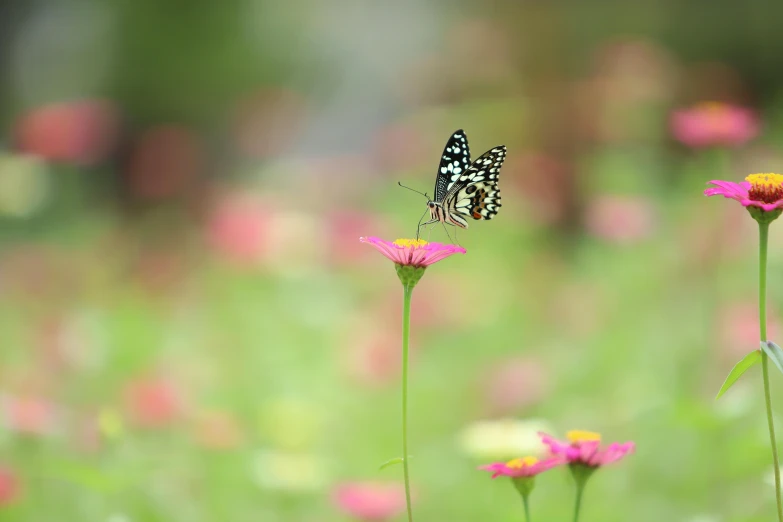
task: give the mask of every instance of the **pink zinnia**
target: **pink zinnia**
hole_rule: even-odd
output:
[[[729,181],[713,180],[708,182],[716,186],[705,189],[704,194],[708,196],[720,195],[737,201],[746,207],[758,207],[766,213],[783,207],[783,175],[772,173],[749,174],[744,181],[738,183]]]
[[[404,489],[401,485],[392,483],[382,483],[365,482],[361,483],[348,483],[338,486],[333,493],[333,501],[340,510],[355,519],[368,522],[388,520],[395,517],[405,511],[406,506]]]
[[[492,472],[492,479],[503,476],[514,478],[533,477],[565,462],[562,457],[553,457],[543,460],[539,460],[531,455],[526,457],[514,459],[505,463],[501,462],[497,462],[487,465],[480,466],[478,469]]]
[[[711,102],[697,105],[689,109],[679,110],[672,113],[670,123],[672,132],[675,138],[686,146],[695,148],[713,146],[735,146],[743,144],[756,136],[759,131],[759,124],[757,116],[751,110],[723,103]]]
[[[20,495],[20,484],[17,476],[12,469],[2,465],[0,465],[0,507],[8,505],[16,501]]]
[[[560,441],[543,432],[539,434],[543,443],[548,446],[553,456],[563,458],[568,464],[585,466],[595,468],[617,461],[636,450],[634,442],[618,443],[612,443],[605,447],[601,447],[601,434],[587,431],[575,430],[567,433],[568,442]]]
[[[427,267],[452,255],[457,253],[466,254],[466,249],[457,246],[438,243],[432,243],[419,239],[398,239],[391,242],[375,237],[360,237],[361,242],[369,243],[385,256],[397,265],[410,266],[417,268]]]

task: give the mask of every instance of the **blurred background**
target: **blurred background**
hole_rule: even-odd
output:
[[[465,128],[475,157],[501,143],[509,148],[500,179],[503,207],[494,221],[473,223],[458,239],[468,252],[430,268],[413,295],[410,438],[416,521],[520,521],[522,505],[510,483],[474,469],[480,464],[539,452],[538,429],[560,436],[570,429],[599,430],[607,441],[637,441],[637,454],[595,475],[587,490],[582,518],[597,521],[770,521],[775,509],[760,374],[756,368],[717,403],[714,396],[731,365],[758,344],[756,225],[736,202],[701,195],[708,179],[739,180],[750,172],[783,171],[782,7],[765,2],[398,1],[393,3],[352,0],[135,2],[18,0],[0,3],[0,520],[328,522],[401,519],[400,467],[377,468],[400,453],[399,407],[401,288],[391,264],[358,236],[412,237],[425,200],[396,186],[397,181],[431,193],[441,151],[452,131]],[[532,507],[537,520],[565,520],[570,514],[573,491],[565,469],[540,476]],[[772,226],[770,262],[771,339],[776,340],[783,306],[783,229]],[[774,373],[773,394],[781,412],[780,375]],[[442,227],[434,228],[431,240],[448,241]]]

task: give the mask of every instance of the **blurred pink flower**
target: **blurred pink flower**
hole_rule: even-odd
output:
[[[262,198],[241,194],[226,197],[217,204],[208,222],[207,231],[209,241],[218,253],[234,262],[242,264],[254,264],[260,262],[268,249],[268,241],[271,211],[269,202]]]
[[[304,127],[307,116],[306,98],[296,91],[275,87],[263,87],[239,101],[234,116],[234,128],[233,133],[236,144],[241,153],[254,158],[264,158],[283,153],[293,143]]]
[[[355,238],[360,235],[363,230],[372,229],[386,231],[391,227],[375,214],[358,210],[345,209],[332,212],[326,215],[324,220],[329,238],[327,242],[329,250],[329,260],[334,264],[344,266],[354,266],[370,257],[371,252],[360,244],[356,242]]]
[[[483,387],[489,414],[493,416],[503,416],[516,413],[523,409],[534,405],[541,401],[547,393],[549,386],[549,377],[547,369],[540,361],[527,357],[513,357],[495,363],[490,369],[486,378],[486,383]]]
[[[586,229],[595,236],[608,241],[620,244],[626,244],[641,240],[651,235],[655,229],[657,216],[652,202],[648,198],[629,196],[613,196],[608,195],[598,197],[591,201],[586,211]]]
[[[19,498],[21,488],[19,480],[16,474],[10,467],[4,465],[0,465],[0,507],[6,506],[15,502]]]
[[[371,244],[381,253],[396,264],[404,266],[421,267],[426,267],[457,253],[466,254],[466,249],[457,246],[438,243],[429,243],[423,240],[400,239],[390,242],[374,237],[360,237],[360,241]]]
[[[556,457],[564,458],[568,464],[575,464],[590,467],[598,467],[618,461],[635,450],[634,442],[618,443],[612,443],[605,447],[601,448],[601,437],[599,433],[577,430],[567,432],[568,442],[560,441],[544,433],[540,433],[542,442],[549,447],[551,454]]]
[[[241,444],[243,437],[242,431],[239,423],[235,417],[228,412],[220,411],[207,411],[200,413],[196,421],[195,434],[195,438],[199,445],[205,448],[219,450],[233,449]]]
[[[783,208],[783,175],[771,173],[749,174],[744,181],[738,183],[729,181],[713,180],[708,183],[716,186],[705,189],[704,196],[720,195],[738,201],[745,207],[757,207],[767,212],[777,209]]]
[[[341,484],[334,489],[332,498],[336,506],[344,513],[362,522],[381,521],[392,519],[405,511],[406,507],[404,487],[400,484],[392,483],[357,482]]]
[[[525,200],[526,213],[525,218],[541,225],[549,225],[560,223],[568,217],[569,206],[573,204],[571,200],[576,186],[573,168],[561,159],[536,150],[529,150],[508,159],[504,167],[510,187],[522,194]]]
[[[18,148],[23,152],[35,155],[51,161],[75,163],[81,165],[92,165],[106,158],[116,141],[119,125],[119,118],[116,108],[108,102],[97,100],[85,100],[59,103],[38,107],[25,114],[17,123],[16,136]]]
[[[53,433],[57,430],[60,419],[59,413],[53,403],[40,397],[22,396],[5,396],[0,399],[0,407],[2,411],[2,422],[9,431],[21,434],[32,435],[48,435]]]
[[[522,458],[517,458],[507,462],[497,462],[487,465],[481,466],[477,469],[492,472],[492,479],[502,476],[514,478],[527,477],[532,477],[544,472],[565,462],[562,457],[552,457],[542,460],[530,456]]]
[[[375,325],[368,328],[363,323],[358,330],[352,328],[347,351],[345,355],[345,365],[350,375],[362,384],[369,386],[379,386],[389,384],[397,379],[401,370],[400,345],[399,333],[395,330]]]
[[[686,146],[695,148],[713,146],[739,146],[754,138],[759,132],[759,123],[757,115],[749,109],[719,102],[707,102],[699,104],[688,109],[674,111],[671,116],[670,123],[671,130],[675,138]]]
[[[159,377],[136,378],[126,386],[125,395],[125,402],[129,415],[133,422],[141,427],[154,428],[166,426],[179,419],[184,411],[184,405],[178,388],[170,380]]]
[[[180,195],[192,185],[205,168],[206,154],[201,138],[191,128],[181,125],[172,124],[156,126],[143,132],[136,141],[132,149],[126,172],[129,188],[133,195],[142,199],[161,199]]]
[[[750,351],[758,349],[759,343],[758,305],[752,302],[731,303],[719,311],[717,321],[721,344],[726,352],[728,361],[733,364],[740,357],[744,356]],[[768,308],[768,321],[767,326],[769,339],[775,339],[781,331],[780,324],[775,318],[777,315],[774,309]]]

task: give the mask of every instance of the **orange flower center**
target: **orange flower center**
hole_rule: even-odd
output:
[[[745,180],[751,184],[749,191],[749,198],[755,201],[766,203],[775,203],[783,198],[783,175],[772,173],[760,173],[748,175]]]
[[[537,463],[538,459],[531,456],[527,456],[522,458],[518,458],[508,461],[506,464],[507,467],[513,469],[520,469],[531,466]]]
[[[601,438],[600,434],[595,432],[579,430],[573,430],[566,434],[567,438],[573,443],[580,442],[587,442],[596,441],[600,442]]]
[[[397,239],[392,243],[401,247],[409,247],[416,248],[425,246],[429,243],[421,239]]]

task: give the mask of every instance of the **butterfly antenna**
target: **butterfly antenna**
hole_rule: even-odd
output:
[[[401,182],[398,181],[398,185],[403,188],[410,190],[424,196],[425,197],[429,200],[430,199],[428,195],[426,194],[406,186],[402,185]]]

